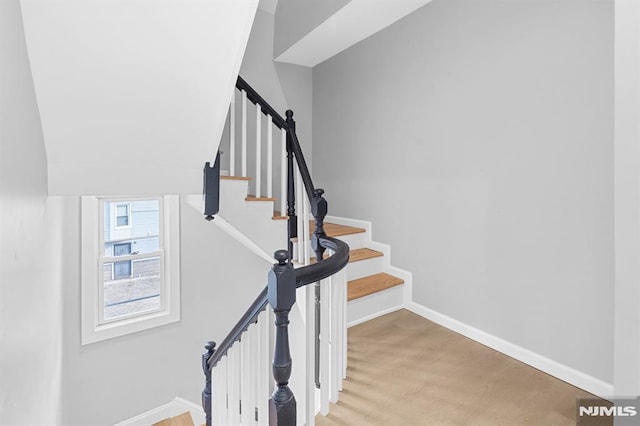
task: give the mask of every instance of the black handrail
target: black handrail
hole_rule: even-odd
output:
[[[329,237],[321,238],[321,244],[327,249],[334,251],[334,254],[322,262],[295,269],[296,283],[296,288],[302,287],[308,284],[314,283],[330,276],[341,270],[348,263],[349,257],[349,248],[347,244],[340,240]],[[265,309],[268,302],[267,295],[267,287],[265,287],[225,338],[207,361],[209,369],[213,369],[220,360],[228,351],[234,343],[240,340],[242,334],[251,324],[255,323],[259,314]]]
[[[260,293],[241,318],[207,361],[209,369],[212,369],[227,352],[235,342],[239,341],[242,334],[250,325],[256,322],[258,316],[266,307],[268,301],[267,298],[267,286]]]
[[[300,172],[309,201],[312,202],[313,198],[314,198],[315,188],[313,183],[297,136],[293,119],[293,111],[287,109],[286,113],[288,128],[288,132],[291,142],[291,148],[294,154],[298,164],[298,168]]]
[[[295,289],[316,282],[316,355],[319,349],[319,305],[320,299],[319,282],[343,269],[349,261],[349,246],[342,241],[327,236],[324,230],[324,219],[327,213],[327,203],[323,196],[324,191],[314,187],[296,132],[296,124],[293,118],[293,111],[286,110],[286,121],[243,79],[239,75],[235,87],[245,92],[251,102],[259,105],[263,114],[270,115],[274,124],[287,132],[287,205],[289,250],[278,250],[274,256],[278,263],[274,264],[269,274],[268,283],[229,333],[217,348],[214,342],[210,342],[204,347],[208,350],[202,356],[202,366],[207,380],[203,392],[203,407],[206,413],[208,426],[211,424],[211,374],[212,370],[252,323],[256,323],[259,315],[269,302],[274,311],[276,331],[275,350],[273,364],[273,374],[277,386],[269,402],[269,419],[277,424],[295,424],[296,414],[295,399],[288,385],[291,368],[287,328],[289,311],[295,302]],[[293,157],[297,163],[315,222],[311,243],[318,263],[295,269],[289,260],[292,252],[292,237],[297,237],[295,204]],[[316,363],[316,385],[319,386],[319,364]],[[335,252],[325,260],[324,253],[327,249]]]
[[[287,124],[285,120],[274,108],[269,105],[267,101],[262,98],[242,77],[238,76],[236,84],[236,88],[239,90],[243,90],[247,93],[247,97],[252,103],[260,105],[262,113],[266,116],[266,115],[270,115],[274,123],[278,128],[283,129],[287,129],[288,128]]]
[[[346,266],[349,260],[349,246],[342,241],[331,237],[321,237],[320,242],[324,248],[334,251],[334,254],[320,262],[300,268],[296,269],[296,279],[298,288],[306,285],[320,281],[336,273]]]

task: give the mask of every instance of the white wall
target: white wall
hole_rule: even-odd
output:
[[[201,168],[217,149],[229,101],[257,6],[258,0],[182,0],[148,1],[22,0],[26,36],[47,149],[49,168],[49,193],[53,195],[190,193],[201,191]]]
[[[493,0],[436,0],[409,16],[314,68],[314,135],[313,154],[316,185],[325,187],[332,214],[374,221],[377,240],[392,244],[395,264],[414,273],[413,299],[422,305],[605,382],[613,383],[613,1],[527,0],[512,2]]]
[[[19,2],[15,0],[0,1],[0,121],[0,425],[30,425],[55,424],[60,420],[61,328],[61,291],[60,258],[62,254],[59,223],[61,217],[58,203],[47,200],[47,163],[40,122],[25,43]]]
[[[640,128],[639,124],[640,114],[640,6],[637,1],[627,0],[616,0],[615,9],[615,152],[615,250],[616,254],[615,271],[615,360],[614,378],[616,395],[640,395],[640,312],[638,308],[640,301],[640,222]]]
[[[276,25],[275,36],[272,40],[274,53],[272,57],[277,57],[331,16],[346,5],[351,0],[325,0],[321,1],[313,0],[279,0],[275,13],[276,19]]]
[[[79,275],[79,203],[77,198],[69,197],[64,199],[67,207],[65,215],[68,219],[65,232],[67,243],[66,249],[64,310],[63,425],[109,425],[127,419],[168,402],[178,396],[198,404],[204,380],[199,357],[207,340],[221,341],[265,285],[270,265],[257,257],[205,219],[186,203],[181,205],[182,320],[177,323],[84,346],[80,346],[80,297],[81,285]]]

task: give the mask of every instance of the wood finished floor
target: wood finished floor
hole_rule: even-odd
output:
[[[576,425],[576,397],[594,397],[588,393],[405,310],[400,310],[348,329],[349,346],[347,378],[337,404],[331,404],[329,416],[316,415],[316,424],[320,426],[329,425],[480,425],[494,426],[501,425]]]

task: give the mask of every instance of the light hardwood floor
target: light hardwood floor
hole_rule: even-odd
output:
[[[491,425],[576,425],[576,397],[594,397],[588,393],[405,310],[401,310],[348,329],[349,351],[347,377],[338,404],[331,405],[329,416],[316,416],[317,425]]]

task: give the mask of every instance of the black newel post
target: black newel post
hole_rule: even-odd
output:
[[[319,188],[314,191],[314,195],[311,201],[311,212],[315,220],[315,227],[311,243],[316,256],[317,263],[323,260],[325,249],[320,243],[320,238],[325,237],[324,224],[324,220],[328,210],[328,205],[323,196],[324,190]],[[315,319],[315,386],[320,389],[320,341],[321,305],[320,284],[319,282],[314,285]]]
[[[328,202],[323,198],[324,190],[319,188],[315,190],[313,198],[311,201],[311,212],[315,220],[315,229],[312,238],[312,247],[316,255],[316,259],[318,262],[322,261],[325,250],[320,243],[320,237],[327,237],[324,228],[324,220],[328,211]]]
[[[269,401],[269,425],[274,426],[292,426],[296,424],[296,402],[292,390],[287,386],[291,374],[292,362],[290,354],[288,333],[289,313],[296,299],[296,280],[293,265],[288,262],[289,254],[286,250],[277,250],[274,256],[278,263],[274,265],[268,276],[268,299],[275,315],[276,337],[273,364],[273,375],[276,383],[276,387]]]
[[[212,398],[211,391],[212,393],[211,380],[211,370],[209,367],[208,362],[215,350],[216,342],[210,341],[204,346],[207,351],[202,354],[202,366],[204,374],[206,379],[204,388],[202,392],[202,407],[205,412],[206,416],[206,426],[212,426],[212,421],[211,402]]]
[[[293,247],[292,238],[297,237],[297,219],[295,205],[295,188],[294,183],[295,179],[294,172],[294,156],[290,131],[295,132],[295,122],[293,119],[293,110],[286,110],[286,121],[288,128],[286,139],[287,157],[287,205],[288,227],[288,250],[291,257],[293,253]]]
[[[214,164],[212,166],[209,162],[205,162],[204,173],[203,192],[205,204],[204,211],[205,218],[209,221],[213,220],[215,215],[219,212],[220,177],[220,151],[218,151]]]

